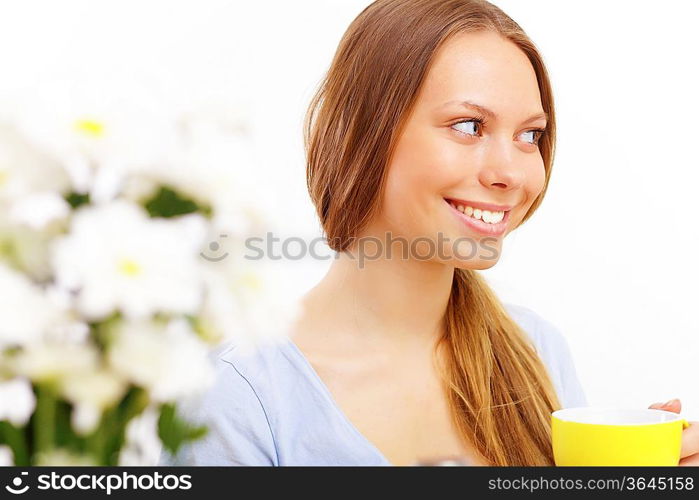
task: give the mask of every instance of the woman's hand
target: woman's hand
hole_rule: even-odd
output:
[[[689,427],[683,430],[682,439],[681,458],[678,466],[699,466],[699,422],[691,421]],[[652,409],[659,409],[680,414],[681,408],[681,403],[679,399],[674,399],[664,403],[654,403],[648,407]]]

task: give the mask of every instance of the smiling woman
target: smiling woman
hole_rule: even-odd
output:
[[[308,189],[331,248],[340,253],[327,274],[304,298],[302,315],[289,331],[290,341],[245,355],[232,346],[218,355],[220,370],[217,386],[191,411],[211,427],[210,436],[181,453],[180,463],[395,465],[453,457],[484,465],[552,465],[550,413],[562,407],[586,404],[565,339],[553,326],[528,309],[500,302],[478,271],[496,265],[505,236],[527,220],[541,204],[551,173],[555,138],[555,114],[549,78],[538,51],[521,28],[498,8],[482,0],[377,0],[360,13],[343,36],[328,73],[310,105],[305,129]],[[385,235],[400,236],[359,267],[354,256],[364,251],[363,241],[383,241]],[[395,247],[404,242],[421,251],[407,256]],[[469,250],[488,242],[488,255]]]

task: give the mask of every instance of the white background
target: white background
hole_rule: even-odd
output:
[[[696,67],[698,5],[690,1],[593,1],[579,2],[498,0],[494,2],[518,22],[540,48],[552,77],[557,107],[559,141],[551,185],[543,205],[531,220],[507,239],[501,262],[485,273],[503,300],[528,306],[560,328],[568,338],[590,404],[641,407],[675,397],[683,399],[686,417],[699,420],[697,288],[699,245],[697,214],[699,85]],[[57,2],[18,1],[0,3],[0,96],[8,106],[27,86],[60,78],[106,82],[104,92],[119,92],[121,79],[156,87],[163,102],[185,106],[201,103],[239,103],[250,108],[258,177],[270,197],[264,202],[279,208],[287,234],[311,238],[320,234],[305,188],[301,127],[304,110],[349,23],[369,2],[364,0],[226,1],[65,1]],[[328,262],[303,261],[283,264],[296,278],[285,281],[290,297],[298,295],[320,279]]]

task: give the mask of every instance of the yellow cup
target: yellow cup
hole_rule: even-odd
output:
[[[680,458],[682,430],[689,426],[688,422],[676,413],[654,409],[634,409],[579,407],[559,410],[552,413],[552,440],[554,459],[557,466],[677,466]]]

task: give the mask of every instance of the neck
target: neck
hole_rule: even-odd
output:
[[[351,256],[342,251],[333,262],[327,274],[307,295],[306,305],[313,316],[327,318],[325,331],[333,330],[334,334],[345,333],[353,336],[357,340],[364,338],[373,342],[404,342],[422,341],[433,342],[440,337],[443,331],[443,319],[451,291],[454,270],[451,266],[428,260],[402,259],[400,251],[393,252],[392,258],[360,259],[356,251],[351,251]]]

